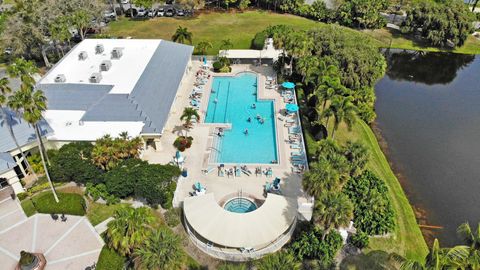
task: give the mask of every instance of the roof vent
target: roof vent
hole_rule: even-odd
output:
[[[88,55],[86,51],[81,51],[78,56],[79,60],[83,60],[87,59]]]
[[[100,71],[107,71],[111,68],[112,64],[113,63],[109,60],[105,60],[101,62],[100,67]]]
[[[80,120],[78,124],[80,125],[78,126],[83,126],[84,125],[84,121]]]
[[[66,78],[64,74],[58,74],[54,79],[55,83],[62,83],[66,82]]]
[[[95,52],[96,54],[100,54],[104,52],[104,48],[103,44],[97,44],[95,47]]]
[[[114,47],[111,53],[112,60],[113,59],[120,59],[123,54],[123,48],[119,47]]]
[[[103,76],[99,73],[93,73],[90,77],[89,79],[90,83],[99,83],[101,81],[102,77]]]

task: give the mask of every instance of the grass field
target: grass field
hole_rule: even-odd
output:
[[[112,205],[108,205],[92,202],[91,202],[88,207],[87,216],[90,222],[93,226],[95,226],[102,222],[110,217],[112,217],[115,211],[121,207],[128,206],[128,204],[120,204],[122,203]]]
[[[156,18],[148,20],[132,20],[124,18],[118,20],[110,23],[105,33],[117,37],[150,38],[158,38],[170,40],[175,31],[178,26],[187,27],[193,34],[193,43],[194,45],[201,41],[210,41],[214,47],[208,50],[208,54],[213,55],[217,54],[222,40],[226,39],[230,39],[233,44],[235,49],[245,49],[250,48],[251,42],[256,33],[263,30],[270,25],[284,24],[289,25],[297,29],[310,29],[316,27],[323,27],[325,24],[300,17],[286,14],[279,14],[266,11],[250,11],[241,13],[204,13],[192,18]],[[385,48],[390,46],[394,48],[417,50],[436,51],[440,51],[438,48],[430,47],[410,39],[396,32],[385,29],[361,31],[376,40],[379,47]],[[480,54],[480,40],[470,36],[464,46],[452,51],[458,53]],[[357,31],[347,28],[343,28],[347,31]]]
[[[342,125],[335,138],[342,143],[346,142],[347,140],[360,141],[369,148],[371,156],[368,168],[385,181],[389,189],[392,204],[394,208],[396,216],[396,225],[395,232],[389,237],[371,238],[367,252],[371,250],[382,250],[388,252],[395,252],[410,259],[423,260],[428,251],[426,244],[419,228],[412,208],[398,180],[392,171],[386,158],[381,149],[373,132],[369,126],[362,121],[358,121],[349,133],[346,127]]]

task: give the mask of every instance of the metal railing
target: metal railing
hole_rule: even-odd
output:
[[[191,229],[185,215],[183,215],[184,224],[190,239],[195,246],[203,252],[215,258],[223,260],[240,262],[258,259],[268,254],[273,253],[281,249],[291,238],[295,229],[297,221],[297,217],[295,217],[293,222],[287,231],[278,238],[262,249],[250,251],[245,251],[243,252],[238,249],[228,248],[222,248],[214,246],[210,243],[206,243],[199,239]]]

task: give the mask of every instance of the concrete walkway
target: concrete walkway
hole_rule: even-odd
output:
[[[103,241],[93,227],[85,217],[77,216],[67,216],[67,222],[53,221],[50,215],[42,214],[37,214],[29,218],[26,217],[18,201],[14,201],[10,199],[0,203],[0,269],[14,269],[19,259],[20,251],[25,250],[31,252],[43,253],[47,261],[47,265],[46,269],[84,269],[96,262],[100,253],[101,249],[104,244]]]

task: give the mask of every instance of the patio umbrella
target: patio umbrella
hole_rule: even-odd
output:
[[[290,112],[297,112],[299,108],[298,105],[294,104],[290,104],[290,103],[286,105],[286,110]]]
[[[181,155],[180,151],[177,150],[175,155],[175,159],[178,164],[179,164],[183,163],[184,159],[185,158]]]
[[[282,85],[282,87],[287,89],[291,89],[295,88],[295,84],[292,82],[283,82]]]

